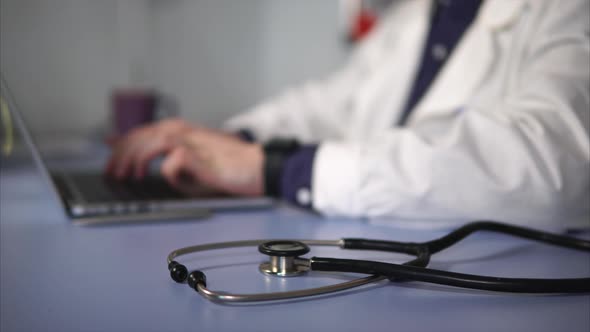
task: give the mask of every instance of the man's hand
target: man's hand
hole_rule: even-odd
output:
[[[158,156],[166,156],[161,169],[162,174],[172,186],[188,194],[202,192],[202,186],[233,194],[251,196],[263,195],[263,154],[261,145],[244,142],[232,134],[220,131],[192,125],[182,120],[172,119],[135,129],[127,135],[113,140],[109,143],[114,150],[105,170],[107,175],[122,179],[134,176],[138,179],[145,177],[150,162]]]
[[[118,179],[122,179],[127,178],[133,175],[138,179],[142,178],[146,175],[149,164],[152,160],[159,156],[168,154],[175,148],[182,145],[184,136],[188,133],[197,130],[187,122],[179,119],[171,119],[158,122],[154,124],[135,129],[123,137],[111,139],[109,142],[113,150],[111,157],[105,168],[105,173]]]
[[[262,147],[258,144],[246,143],[233,135],[205,128],[200,128],[185,135],[182,144],[174,149],[168,156],[162,166],[162,173],[169,183],[180,190],[189,193],[195,188],[195,184],[204,185],[228,193],[247,196],[259,196],[263,194],[263,162],[264,158]]]

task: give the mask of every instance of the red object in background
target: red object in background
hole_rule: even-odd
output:
[[[361,40],[370,33],[377,22],[377,16],[373,13],[366,9],[362,8],[353,20],[351,29],[350,33],[350,37],[353,42],[357,42]]]

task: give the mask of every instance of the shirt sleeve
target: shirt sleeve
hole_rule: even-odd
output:
[[[317,145],[309,145],[302,147],[287,158],[283,165],[280,183],[281,183],[281,196],[284,200],[304,208],[312,209],[312,174],[313,164],[317,148]]]

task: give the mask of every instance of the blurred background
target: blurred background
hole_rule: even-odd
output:
[[[154,88],[175,101],[182,116],[209,126],[219,126],[224,120],[291,85],[313,77],[319,77],[336,69],[346,60],[352,48],[343,34],[343,10],[360,1],[318,0],[100,0],[0,0],[0,68],[19,106],[35,136],[47,144],[102,136],[109,131],[109,97],[114,88],[139,86]]]

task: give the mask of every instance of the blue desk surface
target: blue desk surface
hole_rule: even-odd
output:
[[[0,200],[0,313],[1,331],[348,331],[590,331],[590,295],[516,295],[464,290],[417,283],[396,284],[385,282],[341,293],[303,300],[245,305],[222,305],[209,302],[184,285],[176,284],[170,279],[165,260],[168,253],[178,247],[211,242],[266,238],[292,238],[335,239],[343,237],[360,237],[420,241],[444,235],[444,231],[413,230],[384,225],[372,225],[360,220],[326,219],[284,206],[272,210],[222,213],[205,220],[85,227],[72,225],[64,217],[52,194],[33,167],[2,168]],[[520,277],[578,277],[590,275],[590,255],[490,233],[471,236],[461,244],[435,256],[432,267],[470,273]],[[304,277],[287,279],[265,277],[256,270],[263,259],[254,247],[247,250],[231,250],[187,257],[187,266],[205,270],[210,288],[244,293],[286,290],[323,285],[357,276],[313,273]],[[372,252],[349,252],[319,247],[311,252],[316,255],[402,261],[405,257]]]

